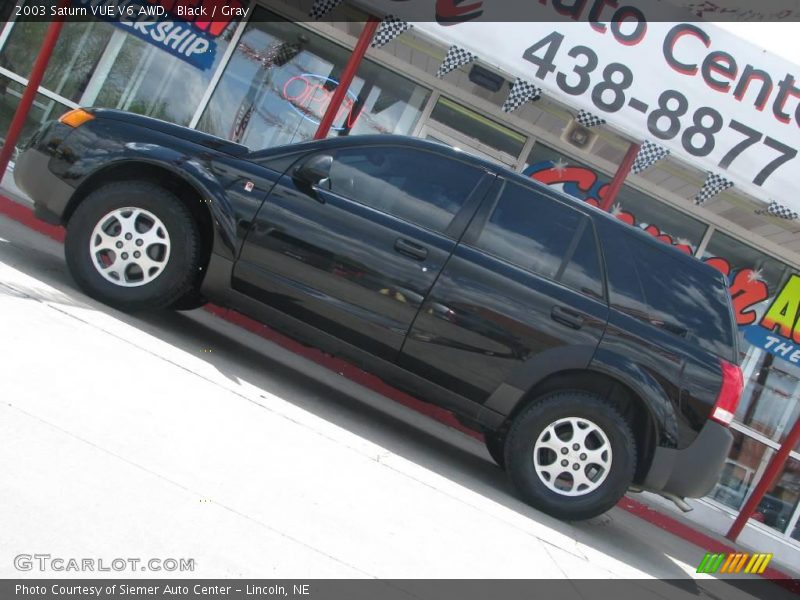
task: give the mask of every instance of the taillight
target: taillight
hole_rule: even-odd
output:
[[[721,388],[716,402],[711,413],[710,419],[727,426],[732,422],[740,401],[744,386],[742,370],[739,366],[724,360],[720,359],[723,379]]]
[[[94,119],[94,116],[86,110],[78,108],[69,111],[65,113],[58,119],[60,123],[66,124],[71,127],[76,128],[88,121]]]

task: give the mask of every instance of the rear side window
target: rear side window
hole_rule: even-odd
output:
[[[549,279],[555,280],[584,293],[598,297],[603,297],[603,284],[594,230],[588,217],[573,208],[539,194],[527,187],[507,182],[490,217],[475,244],[479,248],[499,258]]]
[[[649,322],[699,345],[710,352],[734,360],[734,332],[727,290],[722,280],[705,272],[701,265],[692,265],[681,259],[672,250],[657,248],[637,240],[628,240],[647,307]]]
[[[576,291],[601,299],[604,297],[603,280],[603,274],[601,270],[596,235],[590,220],[586,218],[582,222],[574,242],[574,250],[568,258],[564,265],[563,274],[556,279]]]
[[[484,173],[480,168],[432,152],[404,147],[377,146],[340,149],[334,153],[329,182],[330,191],[383,212],[437,232],[444,232],[456,214],[462,207]]]

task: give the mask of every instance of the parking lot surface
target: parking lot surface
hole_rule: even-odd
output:
[[[44,552],[56,557],[194,559],[192,572],[122,571],[122,576],[313,578],[342,577],[417,578],[706,578],[694,572],[705,552],[617,508],[593,521],[576,524],[558,522],[516,500],[502,471],[491,463],[481,443],[205,311],[127,315],[96,303],[79,292],[67,274],[60,244],[0,215],[0,439],[0,577],[109,576],[99,572],[21,572],[14,567],[14,556]]]

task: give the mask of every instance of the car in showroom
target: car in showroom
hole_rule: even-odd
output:
[[[66,227],[65,258],[76,283],[90,296],[124,311],[195,308],[207,301],[232,308],[371,371],[392,385],[453,412],[465,424],[483,432],[490,455],[505,469],[520,498],[544,512],[569,521],[590,518],[612,508],[628,490],[650,490],[675,500],[706,495],[716,483],[733,439],[728,429],[743,390],[736,327],[726,280],[718,271],[597,209],[490,162],[442,144],[399,136],[350,136],[254,151],[241,145],[169,123],[117,110],[76,109],[38,129],[16,162],[15,181],[33,200],[38,218]]]

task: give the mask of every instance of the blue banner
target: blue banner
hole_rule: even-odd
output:
[[[88,15],[104,20],[182,60],[201,70],[207,70],[213,65],[217,44],[203,32],[187,22],[173,17],[159,4],[152,4],[146,0],[72,0],[73,5],[86,8]]]
[[[796,344],[786,338],[774,333],[759,325],[753,325],[741,328],[745,338],[749,343],[770,353],[777,357],[795,364],[800,364],[800,344]]]

